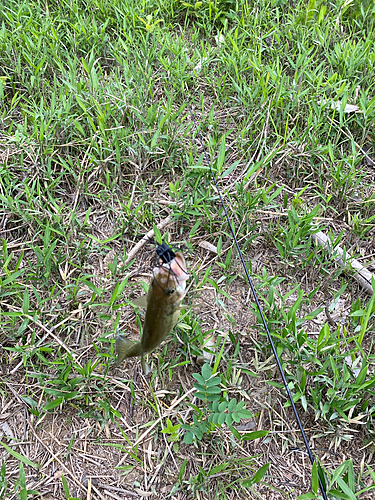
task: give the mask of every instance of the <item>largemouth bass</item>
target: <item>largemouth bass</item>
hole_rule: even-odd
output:
[[[186,268],[186,264],[183,256],[181,252],[177,252],[174,259],[167,263],[153,269],[153,278],[150,285],[147,296],[147,306],[145,320],[143,326],[143,334],[140,342],[135,343],[121,335],[116,338],[116,350],[118,355],[117,364],[127,358],[140,356],[143,373],[148,374],[150,370],[146,364],[144,359],[144,355],[154,350],[168,335],[176,324],[180,314],[181,304],[186,292],[186,282],[189,277]],[[135,303],[140,302],[136,300]]]

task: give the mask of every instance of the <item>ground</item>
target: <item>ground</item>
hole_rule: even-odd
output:
[[[0,10],[0,234],[1,396],[0,419],[0,499],[84,499],[167,498],[182,499],[273,499],[318,498],[317,479],[306,450],[209,169],[207,151],[232,224],[261,305],[311,450],[323,468],[331,498],[374,499],[374,297],[363,290],[349,264],[353,257],[374,273],[375,199],[374,133],[374,14],[372,2],[252,2],[225,1],[188,3],[156,0],[145,6],[130,0],[25,1],[22,5],[10,0]],[[114,367],[116,334],[139,340],[144,313],[130,302],[145,293],[155,264],[155,245],[161,239],[184,253],[191,276],[179,323],[169,337],[148,357],[153,371],[145,377],[136,358]],[[233,398],[253,414],[230,426],[206,424],[213,411],[196,389],[204,360],[220,379],[218,396],[226,409]],[[332,251],[313,244],[312,235],[320,230],[330,238]],[[184,425],[208,431],[190,443]],[[333,247],[344,248],[344,266],[338,265]]]

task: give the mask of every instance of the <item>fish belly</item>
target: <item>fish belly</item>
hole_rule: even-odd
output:
[[[143,330],[142,340],[141,341],[144,352],[148,353],[155,349],[171,332],[178,321],[180,311],[173,307],[161,308],[158,310],[152,310],[155,308],[148,308],[146,314]]]

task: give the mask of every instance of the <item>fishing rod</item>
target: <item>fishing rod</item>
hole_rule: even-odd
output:
[[[184,90],[183,90],[188,108],[200,143],[203,149],[205,159],[209,166],[211,174],[213,180],[219,197],[231,232],[241,261],[244,269],[258,310],[271,347],[290,402],[309,457],[312,464],[315,462],[315,458],[308,443],[301,420],[300,419],[290,390],[278,355],[271,335],[266,321],[255,289],[246,266],[243,255],[230,219],[222,196],[215,176],[211,164],[211,162],[205,148],[203,140],[198,128],[193,112]],[[324,500],[328,500],[325,488],[318,469],[318,476],[319,484]]]

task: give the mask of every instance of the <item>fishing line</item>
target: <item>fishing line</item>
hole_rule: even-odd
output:
[[[306,448],[311,462],[313,464],[315,460],[307,440],[302,423],[300,419],[296,408],[278,355],[260,304],[258,298],[256,291],[254,287],[244,260],[243,255],[231,222],[222,196],[207,153],[193,113],[189,102],[185,94],[185,99],[200,143],[203,149],[205,159],[209,166],[214,183],[218,194],[231,232],[239,255],[249,283],[256,305],[261,317],[263,325],[265,330],[275,358],[289,399],[299,428]],[[324,500],[328,500],[325,489],[318,470],[318,476],[319,484]]]

